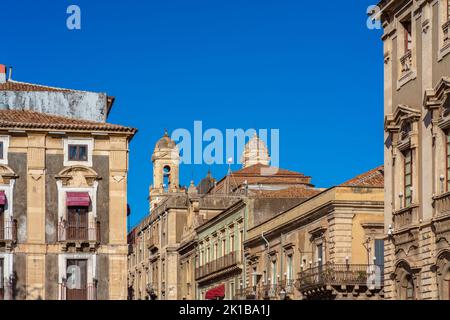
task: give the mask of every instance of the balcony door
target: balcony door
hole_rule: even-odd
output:
[[[68,207],[67,225],[67,240],[88,240],[88,207]]]
[[[67,283],[66,300],[88,300],[87,272],[87,259],[67,259]]]

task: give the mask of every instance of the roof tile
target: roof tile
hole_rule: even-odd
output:
[[[0,128],[19,128],[28,129],[73,130],[85,130],[90,131],[95,130],[114,131],[130,133],[134,134],[137,130],[133,128],[107,123],[76,119],[32,111],[26,110],[0,110]]]

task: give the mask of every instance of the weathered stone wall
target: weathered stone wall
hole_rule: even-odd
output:
[[[58,281],[58,254],[46,254],[45,275],[46,279],[45,284],[45,300],[57,300],[59,292]]]
[[[12,153],[10,152],[8,156],[8,161],[9,165],[14,172],[19,176],[15,181],[14,190],[14,200],[13,209],[14,207],[13,216],[16,221],[17,219],[18,227],[18,243],[25,243],[27,238],[27,232],[26,234],[27,226],[27,174],[26,170],[27,166],[27,153]]]
[[[9,109],[18,110],[29,110],[73,118],[102,122],[106,122],[107,112],[107,98],[106,94],[100,93],[77,91],[58,92],[48,91],[33,91],[29,92],[21,91],[0,91],[0,104],[6,104]]]

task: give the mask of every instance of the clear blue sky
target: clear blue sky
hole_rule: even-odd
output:
[[[2,37],[0,63],[14,66],[13,78],[17,80],[107,93],[116,97],[116,103],[108,121],[138,128],[139,132],[131,144],[128,197],[133,213],[129,223],[134,226],[148,211],[147,195],[152,178],[151,155],[155,143],[165,129],[186,128],[192,130],[194,120],[202,120],[204,128],[280,128],[280,160],[283,168],[299,171],[313,177],[313,183],[320,187],[335,185],[383,163],[383,60],[380,30],[369,30],[366,26],[366,8],[375,2],[363,0],[338,2],[334,1],[264,0],[125,0],[3,1],[1,11]],[[80,5],[82,14],[81,31],[69,31],[66,27],[66,8],[72,4]],[[206,174],[208,166],[181,166],[181,183],[188,184],[192,176],[197,181]],[[226,165],[212,167],[213,176],[220,177],[227,172]]]

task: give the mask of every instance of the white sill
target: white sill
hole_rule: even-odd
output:
[[[400,90],[400,88],[409,82],[417,78],[417,73],[415,70],[411,70],[397,80],[397,90]]]
[[[78,166],[92,167],[92,160],[84,161],[72,161],[68,160],[70,161],[65,161],[64,164],[65,167]]]

